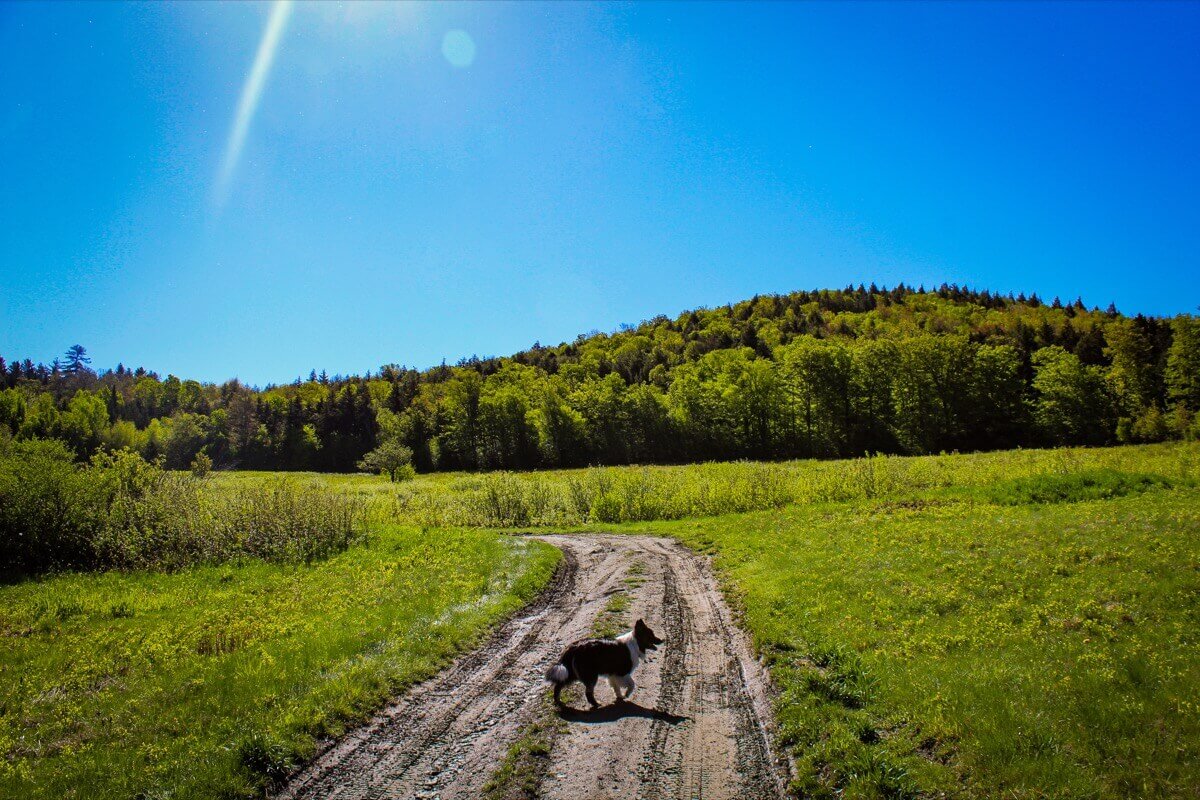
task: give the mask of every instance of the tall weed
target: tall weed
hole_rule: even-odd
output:
[[[366,534],[362,499],[327,487],[305,487],[287,479],[219,486],[186,473],[169,472],[129,451],[96,455],[87,466],[74,463],[73,454],[58,441],[31,441],[16,443],[0,459],[0,555],[9,572],[20,575],[59,569],[175,569],[194,564],[223,562],[248,557],[286,563],[308,562],[338,552]]]

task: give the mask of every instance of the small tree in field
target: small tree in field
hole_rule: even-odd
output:
[[[204,478],[208,476],[212,468],[212,460],[204,451],[197,452],[191,463],[190,468],[191,474],[197,478]]]
[[[357,464],[358,468],[364,471],[375,473],[388,474],[392,482],[397,482],[411,479],[416,474],[411,465],[413,453],[410,448],[402,444],[396,439],[388,439],[373,450],[367,453]]]

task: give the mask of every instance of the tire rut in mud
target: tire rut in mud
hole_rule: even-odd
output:
[[[782,798],[787,764],[772,757],[767,679],[725,605],[705,560],[676,543],[655,537],[599,535],[540,536],[564,551],[564,561],[547,589],[535,601],[501,626],[485,643],[430,680],[414,687],[367,725],[331,744],[279,792],[278,798],[475,798],[513,743],[544,710],[544,671],[570,642],[586,637],[613,592],[630,594],[629,622],[641,616],[667,641],[634,675],[639,687],[630,702],[616,705],[605,682],[596,688],[601,710],[563,709],[539,795],[548,798],[640,797],[655,800],[674,798]],[[634,582],[624,581],[634,561],[645,571]]]

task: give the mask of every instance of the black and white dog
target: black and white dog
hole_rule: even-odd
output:
[[[554,702],[561,705],[560,691],[576,679],[584,683],[587,700],[593,708],[599,707],[594,696],[594,688],[600,675],[607,677],[618,702],[628,698],[636,688],[631,674],[647,653],[664,642],[639,618],[633,629],[613,639],[595,639],[578,642],[568,647],[558,662],[547,671],[546,679],[554,684]]]

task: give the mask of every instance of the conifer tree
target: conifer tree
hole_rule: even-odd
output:
[[[91,362],[91,358],[87,356],[86,348],[79,344],[75,344],[68,348],[65,354],[65,362],[62,367],[62,371],[68,374],[73,375],[86,370]]]

